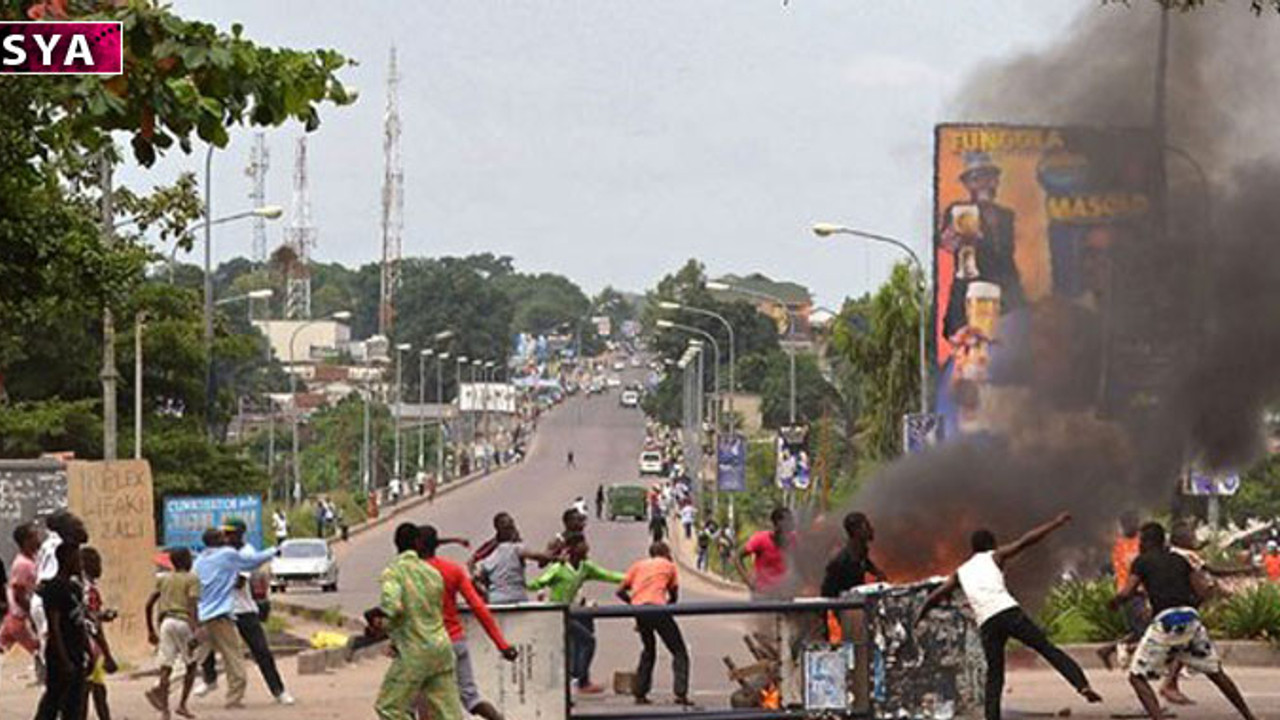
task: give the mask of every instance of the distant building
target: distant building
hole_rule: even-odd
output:
[[[350,327],[344,323],[333,320],[258,320],[253,323],[267,338],[273,355],[276,360],[286,365],[293,364],[313,364],[332,359],[347,351],[350,341]]]
[[[743,276],[728,274],[714,280],[741,290],[712,290],[713,297],[722,302],[744,301],[752,304],[761,312],[774,319],[783,340],[808,340],[811,335],[810,319],[813,308],[813,301],[809,291],[805,286],[791,282],[773,280],[759,272]],[[793,330],[794,337],[787,338],[789,327]],[[765,297],[777,298],[771,300]]]

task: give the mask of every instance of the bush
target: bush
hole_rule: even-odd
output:
[[[1232,594],[1206,611],[1205,620],[1211,631],[1222,637],[1239,640],[1267,640],[1280,643],[1280,586],[1269,582],[1261,582]]]
[[[1057,643],[1108,642],[1122,637],[1128,632],[1123,615],[1120,611],[1110,609],[1109,604],[1115,593],[1113,581],[1107,577],[1091,580],[1075,580],[1063,582],[1055,586],[1048,595],[1039,616],[1040,621],[1051,638]]]

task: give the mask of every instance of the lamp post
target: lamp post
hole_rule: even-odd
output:
[[[425,423],[423,415],[426,405],[426,396],[425,389],[426,385],[425,366],[427,360],[434,357],[436,351],[430,347],[420,350],[419,357],[419,423],[417,469],[422,474],[425,463]]]
[[[484,376],[482,418],[483,435],[486,442],[486,467],[489,459],[489,455],[487,451],[487,444],[490,440],[491,435],[490,420],[491,383],[496,364],[493,360],[489,360],[484,363],[483,372]]]
[[[811,229],[819,238],[827,238],[836,235],[848,235],[891,245],[906,253],[923,280],[925,276],[923,266],[917,254],[905,243],[895,238],[829,223],[815,223]],[[927,382],[928,374],[926,352],[926,327],[925,310],[928,305],[925,286],[921,285],[919,303],[918,342],[919,364],[919,411],[922,415],[928,412],[928,389]]]
[[[437,426],[436,469],[436,483],[444,483],[444,455],[445,427],[444,427],[446,407],[443,396],[442,369],[444,362],[450,358],[450,354],[446,352],[436,354],[436,401],[440,414]]]
[[[461,476],[462,445],[459,441],[462,435],[462,399],[461,395],[462,379],[461,368],[470,361],[466,355],[458,355],[455,359],[455,379],[458,425],[454,434],[455,454],[455,476]]]
[[[713,369],[713,393],[714,421],[718,428],[720,423],[720,383],[719,368],[721,355],[719,345],[714,336],[698,328],[678,323],[665,319],[659,319],[656,324],[658,328],[676,330],[696,335],[709,341],[713,349],[715,363]]]
[[[315,324],[324,319],[318,319],[301,323],[291,334],[289,344],[290,384],[292,439],[292,462],[293,488],[290,497],[295,504],[301,500],[301,477],[299,459],[298,409],[296,385],[297,377],[297,369],[295,365],[295,344],[298,334],[307,327]],[[345,310],[332,313],[327,319],[342,322],[350,319],[352,314]]]
[[[274,297],[274,289],[266,288],[251,291],[247,293],[235,296],[224,298],[215,302],[215,306],[221,306],[244,300],[247,300],[248,312],[248,320],[252,323],[253,313],[253,300],[258,299],[268,299]]]
[[[408,342],[395,345],[396,382],[394,395],[395,403],[394,434],[393,482],[403,484],[402,471],[401,436],[403,401],[402,371],[403,369],[402,354],[412,349]]]
[[[142,459],[142,433],[143,429],[142,418],[143,394],[143,348],[142,341],[144,326],[147,317],[145,311],[138,311],[135,317],[135,330],[134,334],[135,348],[134,391],[134,429],[135,439],[134,459]]]
[[[794,336],[795,322],[794,313],[788,304],[777,296],[751,288],[714,281],[705,283],[706,288],[710,290],[732,292],[762,299],[776,304],[783,308],[787,315],[788,325],[787,335],[788,341],[787,347],[789,359],[789,423],[794,425],[796,421],[796,384]]]
[[[470,382],[473,388],[472,395],[472,400],[474,404],[480,402],[479,393],[480,389],[477,385],[477,369],[481,368],[483,364],[482,360],[478,358],[474,358],[471,362],[471,369]],[[474,447],[478,439],[479,431],[479,425],[473,411],[471,419],[471,452],[474,459]]]
[[[685,311],[715,319],[725,328],[728,336],[728,352],[729,366],[728,389],[729,394],[728,402],[731,424],[734,410],[734,398],[737,389],[736,382],[736,346],[734,329],[731,323],[721,314],[702,308],[695,307],[672,301],[660,301],[658,304],[661,309],[681,311]],[[726,428],[732,431],[732,427]]]
[[[204,222],[198,223],[186,229],[182,235],[190,235],[211,225],[215,226],[243,219],[256,218],[261,218],[273,220],[283,216],[285,210],[278,206],[270,205],[255,208],[214,219],[212,222]],[[180,247],[176,242],[170,253],[167,265],[168,267],[169,284],[175,284],[175,273],[176,255]],[[128,224],[134,220],[130,220],[117,224],[116,228]]]

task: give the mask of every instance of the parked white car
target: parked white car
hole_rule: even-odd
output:
[[[274,589],[282,593],[290,586],[305,585],[318,586],[325,592],[336,592],[338,588],[339,568],[331,548],[325,540],[312,538],[286,540],[280,547],[280,553],[271,563]]]
[[[638,406],[639,402],[639,394],[633,390],[626,390],[620,394],[620,403],[622,407],[633,408]]]

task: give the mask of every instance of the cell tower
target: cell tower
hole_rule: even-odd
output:
[[[249,163],[245,170],[247,176],[252,179],[252,187],[249,197],[253,208],[265,207],[266,199],[265,183],[269,164],[269,153],[265,141],[265,133],[259,131],[255,136]],[[253,221],[252,258],[255,263],[264,264],[267,260],[266,218],[256,216]]]
[[[297,140],[293,181],[293,194],[290,223],[285,232],[285,245],[290,251],[291,257],[286,269],[287,283],[286,317],[293,319],[305,319],[311,316],[311,292],[309,268],[310,253],[316,242],[316,230],[312,225],[308,190],[307,167],[307,143],[305,134]]]
[[[384,121],[384,178],[382,192],[382,244],[383,248],[379,313],[379,333],[389,337],[395,316],[395,294],[400,281],[400,267],[402,252],[403,210],[403,174],[400,143],[401,126],[399,113],[398,90],[400,78],[398,71],[396,51],[394,45],[390,50],[386,105]]]

